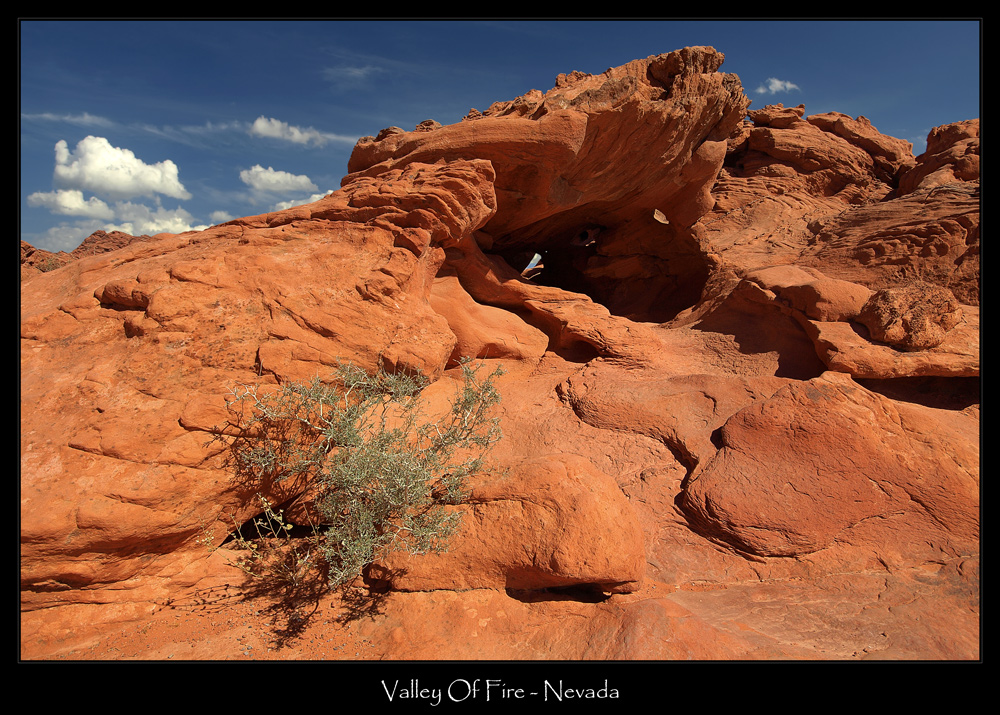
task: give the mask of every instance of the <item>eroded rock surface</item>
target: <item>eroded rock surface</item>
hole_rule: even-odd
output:
[[[499,412],[506,437],[491,453],[491,470],[475,481],[452,552],[379,560],[366,578],[381,607],[359,627],[378,657],[403,659],[978,658],[979,426],[978,119],[934,129],[922,157],[863,118],[773,105],[754,110],[717,50],[696,46],[632,62],[599,75],[560,74],[553,89],[495,104],[450,127],[428,120],[410,131],[392,127],[358,142],[340,190],[317,202],[180,235],[98,237],[57,260],[21,245],[21,514],[22,657],[54,658],[166,603],[240,582],[224,544],[235,527],[258,513],[257,490],[277,504],[296,504],[302,486],[236,484],[217,437],[227,423],[226,397],[236,384],[270,385],[328,375],[338,360],[428,375],[437,398],[452,390],[460,358],[504,364]],[[316,615],[307,628],[329,627]]]

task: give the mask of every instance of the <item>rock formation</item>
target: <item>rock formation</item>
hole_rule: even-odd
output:
[[[21,270],[21,515],[22,657],[51,658],[149,613],[149,606],[236,580],[222,546],[232,528],[259,512],[252,491],[233,482],[216,436],[227,421],[226,396],[234,384],[275,384],[327,375],[338,360],[429,375],[432,400],[450,395],[461,357],[505,364],[500,411],[505,437],[489,457],[497,470],[475,481],[452,552],[376,562],[367,575],[369,589],[387,593],[384,611],[363,626],[379,657],[413,659],[978,658],[979,396],[978,119],[936,128],[919,158],[908,143],[880,134],[866,119],[774,105],[751,111],[738,77],[721,72],[722,52],[698,46],[634,61],[599,75],[560,74],[553,89],[495,104],[450,127],[427,120],[410,132],[394,127],[358,141],[340,190],[313,203],[178,235],[162,234],[64,255],[55,271]],[[488,611],[471,640],[457,609]],[[266,494],[275,503],[293,504],[300,493],[287,483]],[[521,273],[536,253],[542,260],[528,279]],[[22,267],[34,255],[22,243]]]

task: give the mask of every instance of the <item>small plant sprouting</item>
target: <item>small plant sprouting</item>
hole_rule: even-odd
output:
[[[253,533],[246,535],[234,519],[234,539],[242,553],[232,564],[254,578],[267,578],[280,588],[295,589],[309,576],[318,554],[316,547],[319,537],[319,530],[313,524],[311,537],[305,539],[293,538],[290,533],[294,527],[285,520],[283,510],[275,510],[268,499],[258,494],[263,511],[252,520]]]

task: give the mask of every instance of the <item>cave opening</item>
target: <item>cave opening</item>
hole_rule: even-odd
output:
[[[505,249],[494,246],[491,254],[500,257],[526,280],[533,283],[585,295],[615,315],[639,322],[666,323],[699,301],[710,274],[709,264],[701,252],[685,241],[674,238],[659,225],[638,230],[633,226],[622,225],[611,228],[591,221],[542,239],[529,242],[515,234],[505,237],[497,244],[516,243],[515,247]]]

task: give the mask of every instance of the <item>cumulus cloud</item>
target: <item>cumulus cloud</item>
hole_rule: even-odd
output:
[[[158,233],[182,233],[188,231],[206,229],[206,225],[196,224],[192,215],[182,208],[166,209],[160,206],[152,208],[143,204],[128,202],[119,202],[115,207],[115,223],[104,226],[105,231],[117,230],[136,235],[154,235]]]
[[[755,91],[759,94],[775,94],[779,92],[789,92],[794,90],[799,91],[800,89],[797,85],[789,81],[777,79],[772,77],[767,80],[765,84],[760,85]]]
[[[50,227],[43,233],[21,233],[21,239],[36,247],[53,252],[64,251],[69,252],[76,248],[87,237],[97,230],[104,228],[104,223],[99,220],[81,220],[70,223],[62,222],[58,225]]]
[[[155,164],[147,164],[135,156],[132,151],[112,146],[105,137],[88,136],[77,144],[75,150],[71,153],[65,140],[60,140],[55,147],[56,166],[54,172],[54,178],[57,184],[65,188],[84,190],[114,200],[161,194],[175,198],[188,199],[192,197],[179,180],[178,167],[169,159]]]
[[[80,217],[78,221],[61,224],[33,237],[33,245],[50,250],[72,250],[84,238],[99,229],[123,231],[135,235],[165,233],[180,233],[207,228],[183,208],[166,209],[160,203],[161,195],[184,199],[192,198],[179,181],[177,166],[168,159],[153,165],[142,162],[132,151],[112,146],[105,137],[87,136],[71,151],[66,141],[55,144],[55,190],[33,192],[26,199],[28,206],[44,208],[57,215]],[[153,206],[133,200],[140,197],[151,197]]]
[[[279,139],[298,144],[320,146],[324,145],[330,141],[352,141],[346,138],[331,134],[321,132],[311,127],[307,128],[300,128],[274,118],[268,118],[261,116],[254,121],[249,130],[249,135]]]
[[[27,197],[28,206],[46,208],[53,213],[63,215],[88,217],[98,219],[110,219],[114,217],[114,211],[108,204],[98,198],[93,196],[84,201],[83,191],[73,189],[68,190],[58,190],[51,192],[35,192]]]
[[[333,192],[333,189],[326,192],[314,194],[307,198],[279,202],[275,204],[272,210],[279,211],[296,206],[312,203],[321,199]]]
[[[114,215],[111,220],[87,218],[51,227],[43,233],[21,235],[22,239],[39,248],[51,251],[72,251],[88,236],[97,230],[112,231],[121,231],[134,235],[154,235],[160,233],[181,233],[208,228],[206,224],[196,223],[191,215],[183,209],[165,209],[160,206],[152,207],[132,202],[119,202],[114,207]]]
[[[257,191],[271,193],[283,193],[315,191],[319,188],[305,175],[294,175],[287,172],[274,170],[271,166],[265,169],[258,164],[249,169],[240,172],[240,180]]]
[[[215,225],[221,224],[231,220],[236,217],[226,211],[216,210],[209,215],[209,220]]]
[[[249,135],[282,139],[295,143],[306,144],[312,142],[318,144],[326,143],[324,139],[318,131],[312,128],[304,129],[292,126],[285,122],[272,118],[267,118],[262,115],[255,120],[248,131]]]

